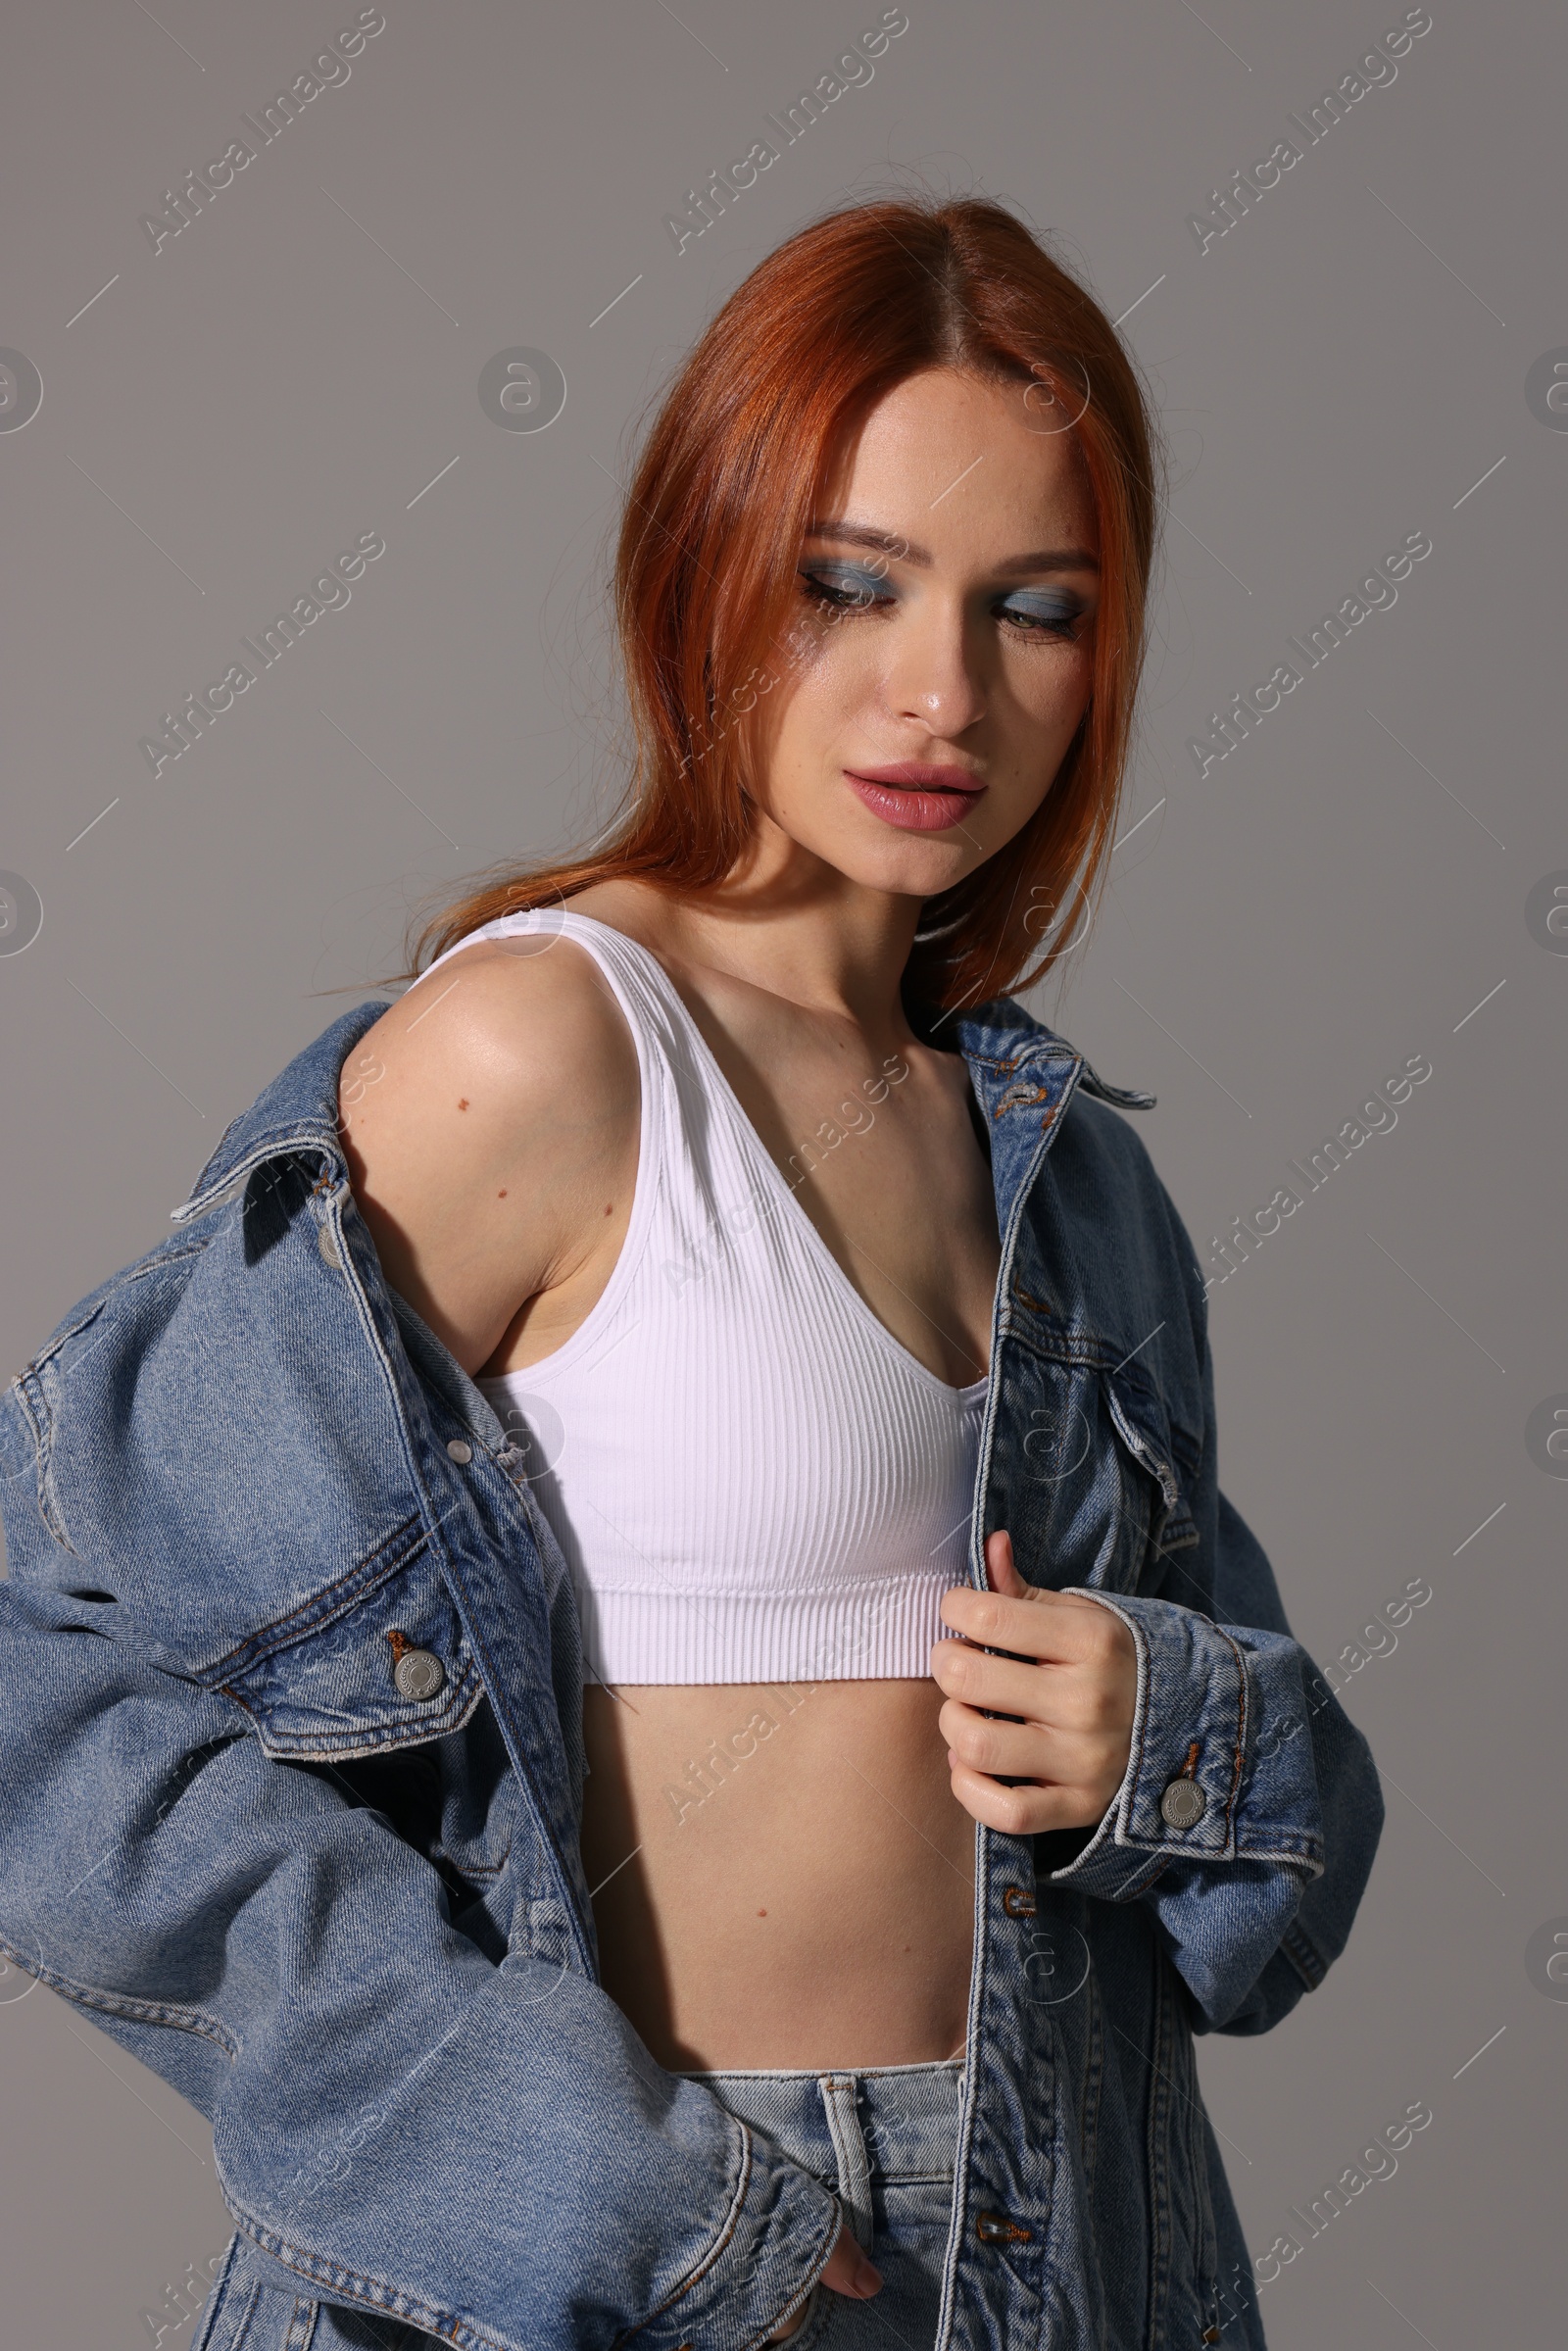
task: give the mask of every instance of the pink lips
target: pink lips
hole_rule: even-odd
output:
[[[987,787],[963,768],[917,761],[904,761],[858,771],[844,770],[847,780],[864,806],[886,822],[900,829],[934,831],[952,828],[978,801]]]

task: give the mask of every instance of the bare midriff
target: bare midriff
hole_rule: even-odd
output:
[[[587,1687],[583,1720],[589,1763],[582,1838],[605,1985],[659,2062],[670,2070],[851,2069],[948,2059],[963,2049],[972,1947],[975,1823],[952,1795],[937,1684],[928,1678],[763,1685]]]

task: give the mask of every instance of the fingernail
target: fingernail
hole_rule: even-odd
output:
[[[856,2270],[855,2282],[857,2293],[862,2298],[869,2298],[880,2290],[883,2282],[881,2275],[870,2261],[861,2254]]]

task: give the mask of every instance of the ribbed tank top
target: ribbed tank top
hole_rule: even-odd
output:
[[[639,1161],[628,1229],[607,1288],[576,1332],[544,1359],[479,1385],[529,1462],[533,1489],[573,1576],[589,1676],[610,1684],[745,1684],[929,1675],[942,1592],[966,1579],[967,1543],[987,1378],[957,1390],[937,1377],[892,1335],[849,1281],[765,1148],[672,982],[653,953],[609,925],[566,909],[487,923],[460,944],[557,931],[591,954],[623,1011],[635,1043],[641,1083]]]

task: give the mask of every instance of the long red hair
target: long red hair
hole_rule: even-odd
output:
[[[1155,538],[1157,436],[1135,371],[1103,312],[1009,211],[988,200],[880,200],[835,212],[792,236],[748,275],[710,322],[660,406],[626,494],[615,563],[615,612],[637,753],[621,808],[610,834],[589,854],[508,870],[428,923],[417,945],[416,967],[493,917],[564,900],[593,882],[633,876],[680,898],[710,890],[737,865],[753,831],[745,785],[755,739],[753,712],[774,679],[767,667],[794,610],[796,562],[826,462],[840,432],[896,383],[936,365],[1043,387],[1041,412],[1070,421],[1097,509],[1102,565],[1092,694],[1084,718],[1039,809],[1012,839],[959,883],[925,902],[905,980],[914,1000],[947,1009],[1028,986],[1049,971],[1089,906],[1112,842],[1145,642],[1147,593]]]

